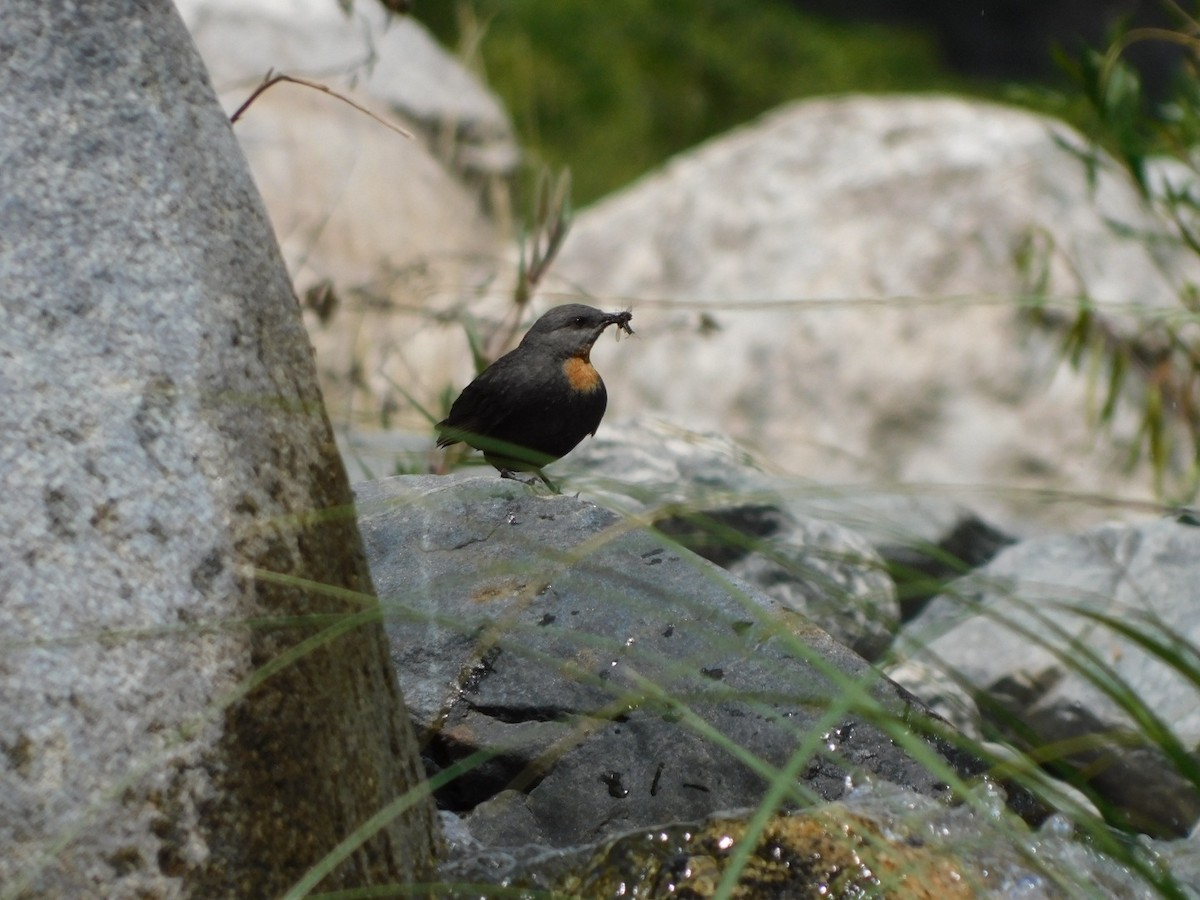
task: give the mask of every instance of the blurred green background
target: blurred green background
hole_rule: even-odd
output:
[[[1075,120],[1083,114],[1083,101],[1071,100],[1065,77],[1056,78],[1048,60],[1054,35],[1046,31],[1035,53],[1049,63],[1025,76],[965,75],[961,58],[952,70],[945,40],[928,18],[932,6],[917,4],[909,15],[836,19],[808,12],[786,0],[427,0],[415,4],[414,14],[447,47],[459,53],[507,105],[533,168],[568,166],[573,174],[575,203],[582,206],[633,179],[670,156],[794,98],[849,92],[948,91],[1020,104]],[[1098,8],[1094,16],[1084,12],[1085,33],[1102,35],[1110,25]],[[1000,31],[978,45],[1001,51],[1017,45],[1011,33]],[[977,18],[1006,4],[984,3],[969,12]],[[1026,31],[1040,26],[1029,19]]]

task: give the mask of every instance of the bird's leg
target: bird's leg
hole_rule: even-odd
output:
[[[560,489],[552,482],[548,478],[544,473],[540,467],[534,471],[538,478],[550,489],[552,493],[557,494],[561,493]]]
[[[500,468],[499,471],[501,478],[511,479],[532,487],[536,485],[535,477],[524,477],[509,469],[504,468]],[[541,469],[535,469],[534,473],[553,493],[558,494],[562,492],[544,475]]]

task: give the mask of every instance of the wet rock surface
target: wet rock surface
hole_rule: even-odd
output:
[[[843,799],[789,815],[756,816],[756,810],[743,810],[694,822],[637,830],[591,847],[529,854],[490,851],[448,826],[455,854],[441,870],[449,897],[478,897],[478,888],[455,890],[453,886],[487,882],[559,895],[599,898],[731,897],[755,900],[766,898],[842,898],[883,897],[910,900],[922,898],[1012,898],[1048,900],[1079,895],[1128,898],[1159,896],[1128,867],[1104,855],[1080,835],[1065,817],[1054,816],[1034,831],[1004,809],[1005,794],[985,784],[958,803],[949,804],[890,785],[866,783],[850,791]],[[1172,888],[1185,896],[1192,868],[1166,844],[1154,841],[1145,848],[1165,867],[1159,872],[1161,896]]]
[[[1063,779],[1057,815],[1006,781],[1007,794],[983,781],[987,804],[963,795],[963,784],[978,784],[979,763],[931,742],[964,780],[951,792],[851,708],[859,690],[904,722],[903,733],[920,732],[924,710],[788,604],[693,555],[647,523],[660,521],[694,542],[694,510],[711,501],[721,525],[765,539],[776,539],[802,499],[768,488],[771,478],[735,456],[723,467],[712,437],[692,454],[663,446],[649,469],[636,465],[649,443],[628,444],[626,480],[603,461],[623,458],[617,447],[592,440],[589,471],[564,461],[567,485],[601,497],[624,514],[488,476],[400,477],[356,486],[361,531],[388,614],[394,662],[423,736],[429,772],[455,776],[439,796],[452,846],[444,878],[617,897],[639,885],[647,896],[668,896],[666,884],[711,896],[730,862],[721,839],[757,841],[735,896],[792,896],[821,888],[827,896],[853,896],[855,890],[941,891],[939,875],[973,886],[975,896],[1057,897],[1076,884],[1102,884],[1116,896],[1151,896],[1133,858],[1094,840],[1105,819],[1125,830],[1168,838],[1183,835],[1194,820],[1195,793],[1172,758],[1104,706],[1084,707],[1088,692],[1057,696],[1064,681],[1018,666],[1039,642],[1004,633],[1005,600],[1031,614],[1075,583],[1071,596],[1118,601],[1101,609],[1128,617],[1131,597],[1140,595],[1144,612],[1187,627],[1161,596],[1173,593],[1186,608],[1185,566],[1195,529],[1168,521],[1020,542],[945,590],[911,626],[894,625],[903,651],[887,669],[1003,766],[1058,740],[1081,749],[1050,762],[1047,773]],[[814,820],[775,815],[763,836],[746,830],[773,777],[784,770],[794,783],[782,806]],[[1185,884],[1196,863],[1195,842],[1142,839],[1135,853],[1149,853]],[[1097,641],[1150,703],[1182,704],[1173,724],[1187,724],[1186,700],[1157,696],[1135,653]],[[979,535],[956,536],[951,518],[932,516],[926,527],[945,544],[970,545]],[[763,554],[714,542],[711,556],[729,564]],[[866,845],[879,852],[854,872],[838,865]],[[980,539],[986,550],[1008,541],[984,525]],[[895,874],[914,871],[931,876],[896,885]],[[877,519],[873,542],[896,532]],[[768,858],[809,862],[772,868]],[[839,869],[831,877],[815,857]]]
[[[798,784],[787,799],[790,806],[839,798],[853,779],[866,774],[930,795],[940,794],[945,786],[850,706],[879,704],[918,727],[923,711],[857,656],[791,610],[632,520],[572,497],[549,496],[498,478],[399,477],[355,486],[361,528],[372,573],[384,605],[394,664],[433,772],[470,761],[439,801],[463,815],[473,835],[495,845],[565,846],[593,841],[641,826],[694,819],[757,802],[772,774],[787,766]],[[974,761],[934,744],[967,777]]]

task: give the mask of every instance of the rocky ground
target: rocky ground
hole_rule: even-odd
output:
[[[977,835],[986,850],[953,861],[988,894],[1005,888],[981,874],[1000,866],[1035,896],[1055,896],[1065,882],[1103,884],[1112,896],[1141,896],[1135,876],[1084,851],[1071,835],[1090,817],[1140,835],[1185,883],[1196,883],[1197,657],[1194,520],[1158,507],[1148,465],[1125,465],[1139,429],[1136,385],[1105,430],[1096,428],[1096,374],[1064,361],[1059,346],[1084,301],[1115,335],[1138,336],[1148,319],[1175,310],[1180,288],[1200,277],[1194,257],[1160,238],[1169,228],[1112,164],[1082,165],[1083,140],[1061,123],[1016,109],[947,97],[841,97],[793,104],[695,149],[580,215],[534,306],[577,300],[633,311],[637,339],[597,346],[594,358],[609,387],[610,414],[599,435],[553,469],[576,497],[549,497],[493,478],[377,477],[436,465],[421,415],[472,374],[465,329],[507,334],[514,269],[504,196],[520,152],[496,100],[409,21],[385,28],[365,3],[350,21],[322,11],[281,21],[256,6],[229,11],[198,2],[183,8],[228,107],[241,101],[268,67],[321,77],[414,132],[409,141],[323,95],[287,84],[271,89],[236,126],[298,285],[328,407],[356,488],[372,572],[389,609],[393,659],[434,774],[472,763],[439,794],[457,849],[487,859],[506,878],[523,855],[611,839],[632,828],[693,821],[764,799],[892,823],[898,790],[929,830],[928,799],[947,797],[937,766],[969,782],[998,760],[1043,759],[1064,799],[1048,807],[1008,784],[1009,824],[988,832],[988,804],[955,805],[955,828]],[[879,710],[914,725],[910,745],[880,730]],[[971,739],[970,751],[926,722],[930,708]],[[1038,854],[1054,861],[1024,877],[1019,867]]]

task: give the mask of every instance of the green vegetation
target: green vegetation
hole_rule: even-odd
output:
[[[1079,156],[1090,174],[1116,160],[1150,204],[1164,216],[1170,231],[1156,235],[1129,234],[1160,254],[1200,255],[1200,163],[1195,152],[1200,133],[1200,19],[1169,3],[1179,20],[1177,30],[1145,29],[1117,33],[1108,52],[1087,51],[1078,59],[1063,58],[1063,67],[1070,75],[1081,103],[1073,120],[1091,139],[1093,147]],[[1077,368],[1089,372],[1096,384],[1094,416],[1100,425],[1110,425],[1120,409],[1130,404],[1139,418],[1138,440],[1131,449],[1129,464],[1148,457],[1156,476],[1156,493],[1170,504],[1192,504],[1200,492],[1200,350],[1196,330],[1200,307],[1200,285],[1185,280],[1176,285],[1178,306],[1166,309],[1139,309],[1136,327],[1125,325],[1088,295],[1079,297],[1076,312],[1065,319],[1041,308],[1036,312],[1044,321],[1063,330],[1063,355]],[[1165,101],[1156,105],[1146,97],[1137,74],[1121,57],[1131,45],[1145,40],[1170,42],[1185,49],[1184,67]],[[1030,295],[1039,297],[1038,276],[1030,279]]]
[[[534,166],[568,167],[573,175],[575,200],[583,205],[628,182],[670,156],[794,98],[851,91],[965,90],[969,85],[943,69],[932,40],[918,32],[875,24],[840,24],[800,13],[784,0],[609,0],[603,4],[580,0],[445,0],[419,4],[414,13],[447,47],[456,48],[506,103]]]

